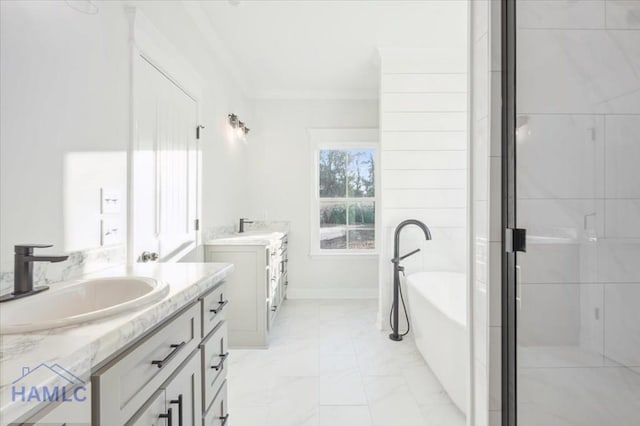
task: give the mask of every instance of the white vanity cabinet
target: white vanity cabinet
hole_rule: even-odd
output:
[[[218,413],[219,417],[226,418],[227,412],[220,414],[220,406],[212,407],[217,399],[227,399],[225,382],[227,372],[226,363],[227,327],[225,316],[229,305],[226,296],[226,284],[222,282],[201,296],[177,314],[166,320],[149,333],[134,343],[132,347],[110,361],[92,375],[92,424],[102,426],[120,425],[201,426],[206,418],[216,417],[212,413]]]
[[[231,263],[235,265],[234,274],[228,278],[227,297],[230,302],[227,314],[229,341],[229,346],[233,348],[264,348],[268,346],[268,333],[286,296],[288,281],[287,267],[288,263],[287,249],[288,239],[286,233],[283,237],[258,243],[244,244],[240,243],[220,244],[205,244],[205,262]]]

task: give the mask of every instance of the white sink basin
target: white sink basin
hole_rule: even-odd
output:
[[[104,278],[71,282],[67,284],[54,284],[49,290],[25,298],[3,303],[0,309],[0,334],[14,334],[61,327],[102,318],[116,314],[134,310],[159,300],[168,293],[169,287],[167,283],[149,278],[141,277],[123,277],[121,278]]]

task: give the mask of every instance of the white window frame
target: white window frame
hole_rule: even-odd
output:
[[[377,256],[380,249],[380,165],[379,133],[378,129],[309,129],[309,134],[311,157],[311,180],[310,191],[311,195],[310,210],[310,256]],[[375,196],[366,198],[375,202],[375,248],[371,250],[345,249],[320,249],[320,211],[319,178],[319,155],[321,150],[349,150],[351,149],[371,149],[375,151],[374,178]]]

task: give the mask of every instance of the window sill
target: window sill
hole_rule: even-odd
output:
[[[354,260],[355,257],[359,260],[377,260],[380,254],[376,251],[368,252],[324,252],[314,251],[309,255],[312,260]]]

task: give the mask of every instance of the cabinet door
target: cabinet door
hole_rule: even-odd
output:
[[[202,420],[201,377],[200,358],[199,351],[192,355],[163,387],[165,393],[167,409],[171,409],[172,420],[171,426],[200,426]]]
[[[125,426],[167,426],[170,424],[175,424],[168,417],[172,415],[172,410],[168,412],[165,402],[165,394],[163,390],[159,390],[141,409],[139,412],[135,414],[133,418],[126,422]]]
[[[225,381],[222,385],[211,406],[208,410],[204,417],[204,426],[226,426],[228,423],[229,416],[227,400],[227,382]]]
[[[228,321],[229,347],[234,348],[262,348],[267,347],[267,336],[269,312],[267,307],[270,303],[270,282],[269,271],[270,253],[265,245],[212,245],[205,248],[207,262],[214,262],[231,263],[235,265],[235,270],[226,280],[226,299],[230,300],[226,308],[226,320]]]

